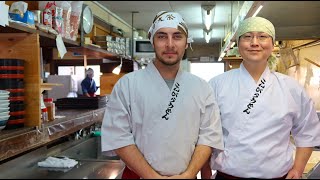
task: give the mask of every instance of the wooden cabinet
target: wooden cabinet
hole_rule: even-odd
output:
[[[25,112],[26,110],[25,119],[25,126],[41,126],[40,115],[40,87],[41,83],[40,72],[40,49],[39,34],[33,33],[22,33],[0,33],[0,58],[4,59],[8,58],[9,59],[13,58],[16,59],[22,59],[25,61],[24,66],[25,66],[24,71],[24,86],[25,92],[24,91]]]
[[[87,112],[71,112],[64,118],[50,122],[42,123],[40,106],[42,90],[48,87],[41,80],[43,64],[42,60],[46,62],[61,59],[55,56],[56,52],[56,35],[51,34],[16,23],[9,22],[9,26],[4,27],[0,26],[0,58],[5,59],[20,59],[24,60],[24,89],[25,119],[25,127],[17,129],[0,131],[0,162],[7,159],[21,154],[27,151],[50,143],[60,138],[71,134],[83,128],[89,127],[97,122],[101,123],[105,109],[103,108],[95,110],[87,110]],[[116,62],[111,66],[117,66],[120,62],[120,56],[104,49],[63,38],[64,43],[68,51],[66,55],[75,63],[82,61],[84,56],[90,58],[94,61],[103,64],[102,59],[105,58]],[[100,24],[96,24],[92,35],[100,34],[105,35],[108,33],[115,35],[111,30],[112,27],[106,29]],[[113,75],[111,82],[108,78],[105,82],[109,82],[113,85],[123,74],[119,76]],[[29,1],[30,9],[37,9],[37,1],[33,2]],[[109,71],[112,67],[108,64],[104,63],[103,69],[107,69]],[[82,55],[82,58],[75,58],[71,55],[75,53]],[[125,66],[125,61],[132,62],[130,59],[123,58]],[[105,86],[111,92],[113,86],[111,87]],[[9,5],[12,3],[7,1],[5,3]],[[51,72],[52,66],[48,68]],[[65,115],[58,113],[56,115]]]
[[[104,73],[100,78],[100,85],[101,83],[100,90],[101,88],[100,93],[102,95],[111,94],[113,88],[117,81],[124,75],[125,75],[125,73],[121,73],[118,75],[116,75],[112,73]]]
[[[41,74],[40,49],[44,47],[51,47],[55,44],[55,40],[56,36],[51,34],[45,33],[41,31],[14,23],[9,23],[9,26],[5,27],[0,26],[0,58],[5,59],[21,59],[25,61],[24,66],[24,88],[25,92],[24,94],[25,112],[26,110],[25,119],[25,126],[30,127],[40,127],[42,123],[41,122],[40,101],[42,90],[41,92],[41,87],[42,83]],[[66,46],[76,46],[80,44],[70,40],[64,39]]]
[[[224,56],[223,61],[225,61],[225,71],[228,71],[232,69],[235,69],[239,68],[241,63],[243,59],[240,57],[225,57]]]
[[[24,86],[25,119],[25,127],[11,130],[0,130],[0,161],[20,154],[28,150],[42,146],[56,139],[67,135],[81,129],[89,126],[98,121],[102,121],[104,110],[105,109],[95,110],[84,117],[72,119],[66,119],[62,122],[57,121],[42,123],[41,118],[41,112],[40,107],[42,88],[44,88],[41,77],[42,62],[41,61],[41,51],[44,58],[47,56],[52,59],[52,52],[56,45],[56,36],[31,28],[10,22],[8,26],[4,27],[0,26],[0,58],[5,59],[24,59]],[[120,58],[118,55],[108,52],[108,51],[87,45],[79,45],[81,43],[62,38],[68,51],[80,53],[86,56],[91,56],[97,59],[107,58],[115,60],[120,62]],[[69,126],[62,131],[51,134],[53,128],[58,127],[65,127]]]
[[[25,126],[32,127],[41,126],[41,119],[40,121],[41,114],[40,109],[41,85],[42,83],[41,74],[40,49],[48,49],[52,51],[42,51],[51,53],[51,58],[55,48],[55,44],[56,35],[50,34],[31,28],[26,27],[15,23],[10,23],[8,27],[0,27],[0,58],[12,58],[25,60],[25,68],[24,72],[25,76],[24,80],[25,84],[25,101],[26,107]],[[66,47],[69,52],[73,52],[98,59],[106,58],[118,61],[120,62],[120,57],[118,55],[96,47],[88,45],[80,45],[80,43],[63,38]],[[43,54],[43,56],[47,56],[49,54]]]
[[[91,125],[96,122],[101,121],[104,113],[104,109],[102,109],[87,113],[80,117],[51,122],[45,125],[41,121],[40,103],[42,82],[40,75],[41,64],[40,61],[40,56],[41,40],[46,44],[53,43],[49,41],[55,41],[51,35],[47,34],[43,35],[35,30],[10,24],[10,27],[0,27],[0,58],[13,59],[22,59],[25,61],[24,66],[24,85],[25,93],[24,91],[25,112],[26,110],[25,119],[25,128],[10,130],[4,130],[0,131],[0,161],[1,161],[29,150],[40,146],[66,135]],[[57,129],[60,130],[53,133],[53,129]],[[61,127],[67,127],[62,130]],[[39,130],[41,126],[43,129]]]

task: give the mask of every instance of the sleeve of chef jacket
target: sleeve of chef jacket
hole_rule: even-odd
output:
[[[128,87],[129,81],[126,75],[118,80],[113,89],[108,101],[102,124],[101,131],[101,146],[103,154],[110,156],[114,156],[116,155],[113,150],[116,149],[133,144],[135,144],[133,135],[132,135],[130,126],[131,118],[129,95],[129,85]]]
[[[207,95],[205,99],[205,104],[204,108],[201,108],[200,115],[201,120],[198,143],[197,144],[207,145],[213,148],[222,150],[224,149],[223,140],[221,121],[219,108],[215,99],[213,91],[211,87],[207,84],[208,86]]]
[[[96,92],[97,90],[96,82],[93,80],[92,87],[91,88],[92,92]]]
[[[81,83],[81,86],[83,94],[88,93],[88,88],[87,90],[88,84],[88,83],[85,78]]]
[[[320,124],[319,119],[316,112],[315,106],[313,101],[308,95],[305,90],[301,87],[299,93],[301,94],[296,94],[295,98],[301,98],[296,100],[296,101],[300,101],[299,108],[301,109],[296,118],[293,119],[292,135],[294,139],[296,147],[310,147],[319,146],[320,144]]]

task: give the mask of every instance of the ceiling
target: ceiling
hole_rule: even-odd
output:
[[[201,5],[215,5],[215,12],[211,43],[220,43],[225,37],[228,27],[230,27],[233,21],[237,16],[240,9],[244,1],[97,1],[126,22],[131,25],[132,23],[132,11],[138,11],[139,13],[134,13],[133,23],[133,27],[137,29],[142,29],[147,32],[156,14],[160,11],[164,10],[171,11],[175,11],[181,14],[188,25],[190,33],[194,40],[194,43],[206,44],[203,31],[204,27],[201,14]],[[276,40],[303,39],[311,39],[320,38],[320,1],[262,1],[264,6],[257,16],[265,17],[273,23],[276,29]]]

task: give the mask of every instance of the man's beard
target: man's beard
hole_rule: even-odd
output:
[[[163,59],[160,55],[159,57],[156,53],[156,59],[157,59],[163,64],[168,66],[172,66],[175,65],[180,62],[181,58],[177,57],[178,58],[173,61],[165,61],[164,58]]]

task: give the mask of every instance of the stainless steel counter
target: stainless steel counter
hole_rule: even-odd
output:
[[[66,170],[54,168],[42,168],[37,166],[37,164],[30,164],[30,166],[23,168],[18,168],[14,167],[4,170],[6,171],[1,170],[0,177],[2,179],[112,179],[119,178],[123,167],[123,163],[118,160],[108,160],[104,161],[79,161],[78,165],[70,169],[64,169]]]
[[[117,157],[108,157],[101,155],[100,149],[101,137],[91,137],[85,139],[75,140],[57,145],[48,149],[46,147],[42,147],[5,163],[0,165],[0,179],[11,179],[15,178],[20,179],[91,179],[109,179],[120,178],[125,164]],[[48,168],[38,167],[37,163],[43,160],[50,156],[65,156],[77,160],[78,164],[72,168]]]
[[[310,171],[310,172],[306,174],[306,178],[309,179],[320,179],[320,162],[318,162]]]
[[[103,107],[99,109],[91,110],[57,110],[56,115],[64,116],[64,118],[57,119],[53,121],[49,122],[45,122],[42,127],[27,127],[16,129],[8,130],[4,130],[0,131],[0,164],[4,160],[8,159],[12,157],[23,153],[32,149],[40,147],[46,144],[58,139],[69,135],[77,131],[90,126],[94,124],[98,124],[102,122],[105,110]]]

